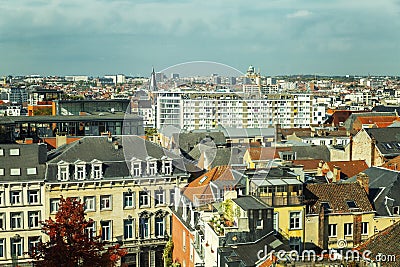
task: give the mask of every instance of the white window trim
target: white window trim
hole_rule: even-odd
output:
[[[27,202],[30,204],[39,204],[40,202],[40,197],[39,190],[28,190],[27,195]],[[36,195],[36,200],[38,201],[31,202],[31,201],[30,197],[34,195]],[[32,192],[36,192],[36,194],[31,194]]]
[[[329,224],[328,227],[328,237],[337,237],[337,224]],[[335,231],[335,234],[334,235],[330,235],[329,232],[331,232],[331,226],[334,227]]]
[[[75,179],[78,180],[85,180],[86,178],[86,164],[76,164],[75,167]]]
[[[21,169],[19,168],[11,168],[10,171],[10,175],[13,176],[20,176],[21,174]]]
[[[96,197],[94,196],[86,196],[84,197],[85,211],[96,211]],[[87,207],[89,206],[85,204],[87,204],[89,199],[92,201],[92,207],[90,208]]]
[[[99,179],[103,178],[102,168],[102,164],[100,163],[96,163],[98,164],[92,164],[91,169],[91,178],[94,179]],[[96,168],[99,168],[97,171]]]
[[[147,161],[147,175],[149,176],[153,176],[157,175],[157,161],[155,160],[151,160]]]
[[[27,170],[27,175],[36,175],[37,173],[37,168],[35,167],[31,168],[27,168],[27,169],[26,172]]]
[[[137,177],[142,175],[142,166],[141,161],[137,160],[133,160],[132,162],[131,160],[131,174],[133,177]]]
[[[18,148],[11,148],[9,152],[10,154],[10,156],[19,156],[20,154],[20,149]]]
[[[110,195],[101,195],[100,198],[100,209],[101,211],[106,210],[112,210],[112,196]],[[108,198],[109,200],[109,207],[102,207],[103,199],[105,199]]]
[[[69,179],[69,164],[62,164],[58,165],[58,175],[57,179],[60,181],[68,181]]]
[[[352,236],[353,234],[353,223],[344,223],[344,230],[343,232],[345,237]],[[346,230],[347,230],[349,229],[351,230],[349,234],[348,232],[346,235]],[[348,224],[350,228],[345,227],[347,226]]]
[[[369,222],[362,222],[361,233],[361,235],[368,235],[369,233]],[[363,232],[364,228],[364,225],[366,225],[366,232]]]
[[[302,211],[291,211],[289,214],[289,229],[292,230],[301,230],[303,226],[302,223]],[[294,227],[292,228],[290,224],[291,224],[292,217],[292,213],[293,214],[295,213],[299,213],[299,219],[298,217],[299,223],[299,227]]]

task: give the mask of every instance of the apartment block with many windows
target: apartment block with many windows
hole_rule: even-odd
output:
[[[44,220],[44,202],[45,198],[44,187],[45,166],[47,150],[45,144],[0,144],[0,247],[0,266],[14,266],[13,264],[17,263],[21,266],[28,264],[29,260],[27,253],[35,247],[41,238],[42,234],[40,221]]]
[[[219,126],[241,128],[267,128],[280,123],[282,128],[289,128],[293,127],[297,128],[308,127],[314,122],[313,115],[312,95],[309,93],[287,94],[271,94],[260,97],[251,98],[243,94],[233,92],[227,91],[175,91],[171,92],[163,91],[158,92],[157,99],[157,128],[159,129],[166,125],[173,125],[182,129],[190,130],[197,129],[211,129]]]
[[[47,165],[46,180],[46,203],[45,217],[52,216],[57,212],[60,196],[77,198],[84,203],[87,217],[93,219],[95,223],[86,231],[90,235],[101,235],[102,239],[112,244],[118,243],[127,248],[128,253],[121,261],[128,266],[162,266],[163,262],[162,255],[164,247],[171,234],[171,214],[168,206],[174,205],[174,197],[180,186],[185,184],[189,175],[189,170],[198,170],[190,163],[183,160],[178,156],[165,151],[160,147],[137,136],[120,136],[118,137],[85,137],[65,148],[61,148],[51,153]]]

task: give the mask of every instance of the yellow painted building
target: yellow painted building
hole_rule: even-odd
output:
[[[288,245],[295,250],[300,251],[304,248],[305,228],[304,220],[305,216],[305,207],[303,204],[303,184],[292,175],[287,174],[286,177],[284,172],[280,173],[282,170],[279,168],[272,168],[269,173],[268,176],[260,179],[255,176],[251,179],[250,186],[250,192],[268,205],[274,207],[274,228],[276,232],[284,238],[288,240]],[[282,177],[278,178],[279,174]]]
[[[146,266],[146,262],[155,261],[156,265],[161,263],[163,248],[171,235],[170,214],[169,206],[173,205],[175,190],[178,181],[174,178],[160,186],[154,179],[138,184],[134,179],[116,179],[112,181],[94,181],[47,183],[45,193],[45,217],[47,218],[54,215],[58,209],[58,203],[61,195],[65,198],[70,197],[80,199],[85,205],[86,217],[94,220],[94,226],[87,230],[95,235],[101,235],[103,240],[108,241],[112,244],[119,243],[128,249],[128,256],[124,259],[131,264],[137,264],[137,266]]]
[[[85,137],[65,147],[61,147],[52,154],[47,162],[45,193],[45,217],[54,216],[58,209],[60,196],[77,198],[85,204],[85,212],[94,222],[93,226],[87,229],[88,234],[101,235],[102,239],[112,244],[118,243],[128,250],[128,254],[121,261],[129,266],[162,266],[163,262],[162,255],[164,247],[171,234],[171,215],[170,206],[175,205],[175,196],[186,183],[189,176],[187,169],[191,168],[195,169],[194,165],[185,162],[178,156],[168,152],[164,153],[162,147],[136,136],[132,136],[110,137]]]
[[[305,234],[306,248],[310,249],[316,247],[323,249],[349,249],[355,247],[372,236],[400,219],[400,217],[378,217],[368,198],[365,189],[357,182],[353,183],[331,184],[308,184],[305,191],[306,193],[307,213],[305,221]]]

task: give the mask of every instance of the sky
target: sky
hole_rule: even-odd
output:
[[[251,64],[264,75],[303,74],[326,75],[400,75],[400,1],[396,0],[255,0],[251,1],[229,0],[41,0],[0,0],[0,75],[80,75],[99,76],[119,73],[135,76],[149,76],[152,68],[158,71],[187,61],[211,61],[225,64],[244,72]]]

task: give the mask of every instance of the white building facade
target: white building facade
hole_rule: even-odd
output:
[[[219,126],[241,128],[268,128],[280,123],[282,128],[302,128],[309,127],[313,122],[313,116],[312,95],[308,93],[296,94],[271,94],[267,95],[263,98],[250,98],[244,97],[237,93],[221,91],[216,92],[182,91],[169,92],[163,91],[158,93],[157,98],[157,128],[159,129],[166,125],[173,125],[187,130],[202,129],[211,129]]]

